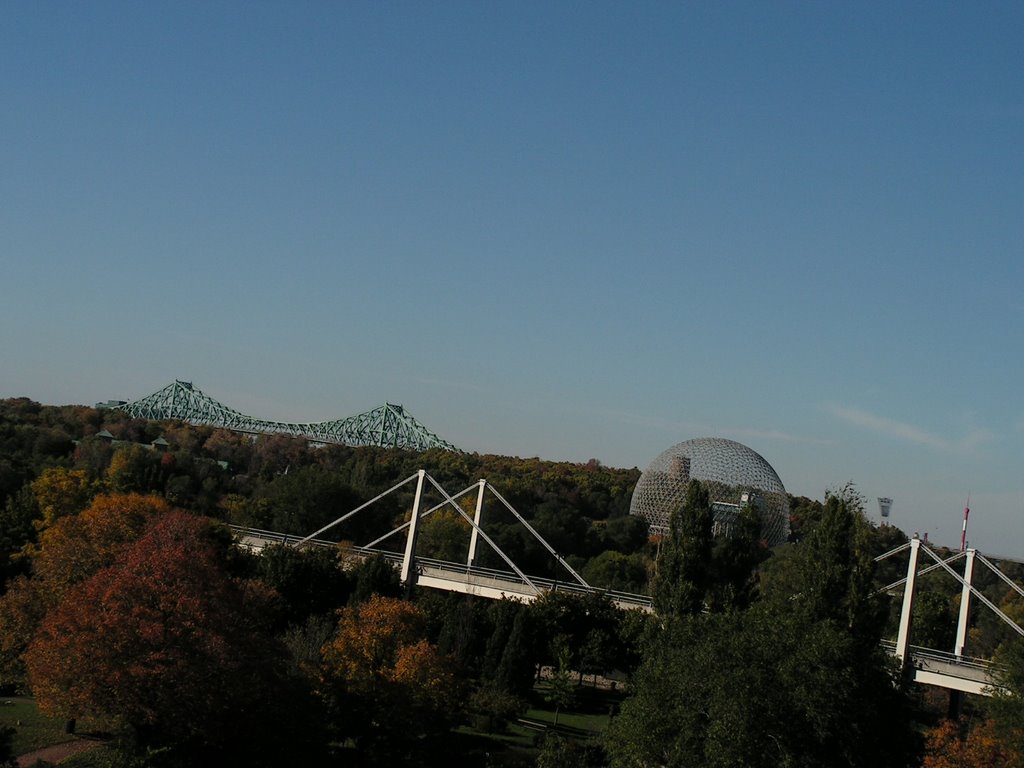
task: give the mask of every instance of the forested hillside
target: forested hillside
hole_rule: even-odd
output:
[[[650,537],[644,522],[627,514],[639,470],[494,456],[307,445],[303,440],[129,419],[119,412],[14,399],[0,402],[0,689],[30,692],[45,712],[67,719],[85,718],[112,738],[105,750],[109,765],[614,765],[743,766],[1017,765],[1022,746],[1024,657],[1014,632],[990,612],[976,611],[971,624],[970,654],[1000,659],[1007,696],[965,702],[964,719],[945,721],[945,700],[904,682],[878,642],[894,634],[899,602],[878,588],[902,577],[906,564],[873,559],[907,540],[896,528],[875,528],[863,516],[863,501],[849,484],[819,500],[791,498],[792,541],[770,551],[761,540],[754,510],[744,509],[731,538],[713,537],[708,492],[694,481],[664,540]],[[485,477],[593,586],[652,594],[656,614],[617,610],[600,592],[584,597],[554,592],[527,604],[405,588],[384,559],[347,560],[343,549],[270,547],[259,557],[235,547],[225,522],[304,536],[379,495],[422,468],[453,494]],[[913,629],[915,644],[951,649],[960,590],[940,570],[922,577]],[[557,574],[558,564],[508,511],[496,504],[484,519],[486,533],[529,574]],[[363,543],[401,524],[409,515],[414,487],[409,484],[325,535],[338,542]],[[467,557],[469,524],[451,509],[440,508],[422,522],[422,554],[459,562]],[[597,705],[599,730],[550,726],[527,745],[512,744],[527,710],[567,711]],[[1024,614],[1014,590],[984,571],[975,582],[988,599],[1016,618]],[[1019,565],[1006,563],[1005,572],[1020,578]],[[0,765],[6,748],[0,725]],[[462,504],[471,513],[475,491]]]
[[[311,447],[303,440],[282,436],[250,436],[211,428],[131,419],[119,412],[74,406],[52,407],[17,398],[0,402],[0,495],[9,549],[33,534],[29,521],[40,512],[35,498],[48,487],[77,483],[84,495],[101,490],[159,494],[175,505],[233,523],[298,535],[307,535],[423,468],[452,494],[485,477],[578,570],[593,564],[588,575],[597,585],[627,591],[641,591],[645,588],[648,539],[643,522],[628,516],[630,497],[640,471],[608,468],[593,460],[585,465],[435,450],[420,454],[395,449],[355,448],[334,445]],[[546,576],[552,567],[542,547],[507,513],[488,521],[488,534],[526,571]],[[360,543],[360,536],[387,532],[386,522],[400,523],[411,506],[411,494],[398,494],[331,535]],[[449,549],[458,545],[443,538],[469,539],[451,513],[434,515],[425,532],[425,548]]]

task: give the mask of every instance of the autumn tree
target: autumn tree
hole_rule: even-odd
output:
[[[90,479],[86,470],[72,470],[61,467],[45,469],[32,483],[31,487],[41,515],[40,528],[52,526],[60,518],[79,513],[86,508],[99,489],[99,484]]]
[[[215,764],[218,755],[249,764],[269,764],[273,748],[258,736],[270,726],[269,713],[280,713],[274,697],[288,698],[279,669],[284,655],[265,630],[273,595],[262,583],[232,578],[226,566],[226,541],[212,521],[179,511],[169,511],[151,520],[140,539],[121,550],[114,562],[68,590],[57,606],[46,615],[25,656],[34,695],[45,713],[67,717],[89,714],[115,718],[135,739],[139,747],[166,747],[187,763],[187,755],[201,755],[204,764]]]
[[[1012,768],[1020,765],[1020,757],[1005,745],[999,735],[995,721],[987,719],[971,729],[967,723],[944,719],[940,724],[929,730],[926,736],[926,749],[922,768]]]
[[[171,511],[171,506],[160,497],[135,494],[110,494],[96,497],[88,507],[79,514],[61,517],[41,533],[33,562],[34,576],[42,582],[44,592],[56,598],[71,586],[91,576],[101,568],[111,565],[120,549],[137,538],[153,518]]]
[[[170,506],[158,497],[114,494],[96,497],[85,511],[60,517],[40,534],[38,544],[32,548],[31,578],[16,578],[0,598],[0,677],[19,681],[23,676],[22,654],[28,646],[39,622],[48,610],[56,606],[71,587],[89,578],[99,570],[112,564],[122,548],[137,538],[152,518],[170,510]]]
[[[407,757],[421,751],[452,726],[460,713],[457,682],[449,670],[446,661],[425,638],[425,613],[410,602],[377,596],[365,603],[341,611],[337,632],[324,648],[321,693],[329,703],[340,736],[353,740],[361,753],[373,755],[378,759]]]
[[[233,473],[243,473],[247,471],[251,460],[252,450],[252,442],[250,436],[225,429],[214,429],[203,443],[203,452],[215,460],[225,462]]]

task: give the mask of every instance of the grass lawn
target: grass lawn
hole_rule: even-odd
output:
[[[64,732],[65,721],[43,716],[38,711],[34,701],[30,698],[18,697],[0,698],[0,726],[15,728],[12,744],[14,755],[20,755],[51,745],[73,740],[74,736]]]
[[[608,726],[612,709],[617,709],[624,697],[621,692],[579,685],[575,690],[575,703],[558,711],[557,729],[569,735],[584,737],[603,734]],[[542,682],[535,686],[530,699],[530,707],[525,716],[528,719],[553,726],[555,721],[554,704],[544,701],[550,687],[547,682]]]
[[[554,706],[544,700],[549,686],[544,681],[535,687],[530,697],[528,710],[523,717],[530,725],[510,721],[503,731],[484,732],[468,726],[459,727],[453,735],[453,753],[467,756],[466,765],[478,765],[483,751],[488,753],[487,761],[488,765],[513,767],[534,765],[538,752],[538,745],[545,733],[554,733],[571,739],[586,740],[600,736],[608,728],[610,708],[617,709],[624,697],[622,691],[612,691],[585,686],[577,687],[574,705],[559,711],[557,728],[554,724]],[[463,764],[457,761],[451,764],[457,766]]]
[[[74,735],[65,733],[65,723],[63,719],[47,717],[39,713],[34,700],[26,697],[0,697],[0,727],[12,727],[15,732],[12,739],[12,749],[15,756],[76,739]],[[77,731],[83,733],[98,730],[98,724],[91,720],[78,720]]]

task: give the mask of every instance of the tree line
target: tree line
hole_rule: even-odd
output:
[[[1022,752],[1024,658],[1012,633],[984,610],[972,616],[971,653],[998,658],[1008,694],[969,703],[957,720],[901,677],[877,642],[893,633],[898,603],[877,590],[902,576],[900,563],[873,559],[907,539],[897,528],[872,526],[852,485],[830,492],[823,502],[791,498],[793,542],[769,551],[761,541],[754,509],[742,510],[734,537],[714,538],[707,489],[693,482],[664,539],[654,539],[626,513],[637,471],[505,457],[310,446],[288,437],[256,438],[169,422],[144,422],[89,408],[42,406],[20,398],[0,402],[0,686],[28,688],[46,710],[67,718],[96,716],[117,736],[118,754],[135,765],[399,763],[456,763],[449,744],[457,725],[497,731],[521,714],[543,669],[553,707],[565,706],[582,680],[618,671],[629,691],[602,741],[585,744],[550,739],[537,760],[543,765],[927,765],[1016,765]],[[405,589],[384,559],[353,560],[341,550],[273,547],[256,557],[235,547],[224,521],[304,534],[366,501],[423,466],[451,491],[487,476],[592,584],[653,594],[656,614],[617,611],[602,594],[580,597],[553,592],[530,604]],[[941,649],[952,643],[959,589],[938,572],[922,578],[913,642]],[[468,526],[450,510],[425,519],[420,546],[449,560],[464,558]],[[515,521],[495,515],[487,531],[532,574],[551,566],[550,557],[526,537]],[[411,506],[411,493],[391,499],[377,515],[336,533],[340,541],[357,540],[382,523],[399,524]],[[979,588],[1012,616],[1022,615],[1005,584],[979,570]],[[483,751],[465,748],[461,765],[484,764]]]

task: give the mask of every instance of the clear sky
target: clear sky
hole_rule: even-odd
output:
[[[234,409],[269,420],[320,421],[355,415],[387,401],[401,403],[427,427],[465,450],[642,467],[675,442],[706,435],[737,439],[766,457],[791,493],[816,498],[851,479],[867,498],[893,496],[893,521],[944,544],[958,544],[964,502],[971,493],[971,541],[991,553],[1024,556],[1024,424],[1022,344],[1024,313],[1024,5],[1014,2],[170,2],[78,3],[13,0],[0,15],[0,397],[21,396],[52,404],[140,398],[181,377]]]

